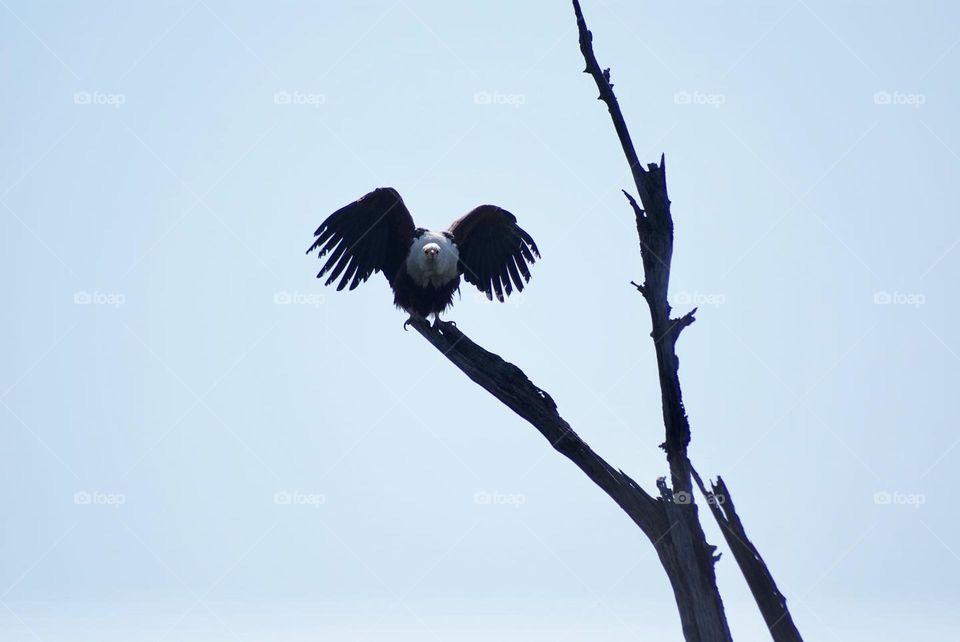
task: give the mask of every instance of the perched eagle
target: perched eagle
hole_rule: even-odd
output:
[[[433,313],[435,324],[439,322],[439,314],[452,304],[453,296],[459,289],[461,275],[492,300],[495,295],[500,302],[515,289],[522,291],[530,276],[528,266],[541,256],[532,237],[520,227],[511,213],[495,205],[481,205],[455,221],[447,231],[436,232],[416,227],[398,192],[392,188],[379,188],[331,214],[314,232],[315,240],[307,251],[319,250],[318,259],[330,254],[316,278],[328,275],[324,285],[329,285],[342,276],[337,291],[348,286],[351,291],[375,272],[383,272],[394,293],[394,304],[412,316],[426,317]]]

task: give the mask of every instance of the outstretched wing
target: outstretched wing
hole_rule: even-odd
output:
[[[343,275],[337,287],[338,292],[349,284],[350,291],[369,278],[373,272],[382,272],[391,283],[408,252],[415,228],[410,214],[397,191],[392,188],[378,188],[330,215],[315,231],[315,241],[306,253],[319,249],[318,259],[330,254],[317,276],[318,279],[329,273],[324,285],[329,285]]]
[[[528,266],[541,256],[531,236],[517,225],[516,218],[510,212],[493,205],[481,205],[454,222],[449,229],[459,250],[460,270],[467,282],[474,285],[492,299],[494,295],[502,302],[505,294],[510,295],[515,287],[520,292],[530,277]]]

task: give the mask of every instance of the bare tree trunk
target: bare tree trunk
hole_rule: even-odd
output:
[[[666,184],[664,158],[644,168],[638,159],[611,83],[609,69],[602,70],[594,54],[591,39],[578,0],[573,0],[578,25],[580,48],[586,63],[585,72],[592,76],[609,111],[633,177],[640,204],[627,191],[623,191],[635,214],[645,281],[635,285],[648,303],[659,376],[665,434],[664,448],[670,468],[670,482],[657,480],[658,496],[651,496],[621,470],[614,468],[588,446],[560,415],[550,395],[532,383],[518,367],[477,345],[451,323],[432,326],[423,319],[411,321],[414,328],[470,378],[535,427],[555,449],[573,462],[621,507],[652,542],[671,583],[681,619],[684,639],[688,642],[731,642],[731,638],[715,576],[716,548],[706,541],[693,493],[694,480],[706,498],[755,597],[775,642],[802,642],[779,590],[755,547],[750,542],[721,478],[708,492],[686,456],[691,433],[682,398],[675,347],[682,330],[693,322],[696,309],[672,319],[668,293],[673,244],[673,224]]]
[[[797,642],[801,640],[786,604],[762,558],[748,538],[721,479],[711,494],[707,492],[687,457],[690,429],[682,399],[675,346],[682,330],[693,322],[696,308],[677,318],[671,318],[671,308],[668,302],[669,278],[673,247],[673,223],[665,178],[665,157],[661,155],[660,164],[651,164],[645,169],[639,160],[610,81],[610,69],[601,69],[593,50],[592,35],[587,26],[578,0],[573,1],[578,28],[580,49],[586,64],[585,72],[591,75],[599,89],[599,99],[606,104],[636,185],[642,208],[628,192],[623,191],[635,213],[645,278],[644,283],[636,286],[647,302],[651,318],[661,391],[666,438],[663,446],[669,462],[674,493],[681,493],[692,498],[692,476],[696,478],[756,600],[773,639],[778,642]],[[726,627],[712,562],[708,564],[698,559],[695,566],[687,562],[698,589],[686,596],[677,591],[677,582],[669,571],[686,633],[691,615],[684,615],[689,611],[705,614],[712,619],[704,626],[717,626],[721,619]],[[694,546],[684,548],[696,554],[709,547],[695,512],[692,519],[681,522],[685,537],[689,537]],[[686,598],[694,599],[694,603],[683,603]],[[720,497],[729,501],[720,506]]]
[[[549,394],[532,383],[519,368],[476,344],[452,324],[444,323],[434,328],[425,320],[412,320],[411,325],[466,375],[535,427],[556,450],[571,460],[624,510],[654,545],[672,585],[680,614],[686,642],[726,642],[731,640],[714,576],[714,548],[706,543],[697,516],[697,507],[690,492],[671,492],[663,481],[659,482],[660,497],[654,498],[622,471],[613,467],[591,449],[559,414],[555,403]]]
[[[631,171],[643,208],[627,191],[623,191],[633,209],[638,233],[645,278],[643,284],[636,286],[648,303],[660,383],[665,435],[664,448],[669,462],[674,502],[665,506],[673,526],[669,538],[673,546],[660,549],[661,560],[673,587],[686,640],[731,640],[715,575],[713,547],[708,544],[698,518],[693,492],[687,449],[690,439],[690,429],[682,399],[675,346],[682,330],[693,322],[695,309],[681,317],[672,320],[668,294],[673,245],[673,226],[665,174],[665,157],[644,169],[638,158],[612,86],[609,69],[602,70],[593,51],[592,34],[588,29],[578,0],[573,0],[578,27],[580,48],[586,64],[585,72],[593,77],[600,93],[599,98],[606,104]],[[660,482],[661,494],[670,492],[665,483]],[[676,508],[683,501],[682,511]]]

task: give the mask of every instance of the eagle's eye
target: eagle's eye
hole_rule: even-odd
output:
[[[425,255],[429,258],[436,257],[439,253],[440,249],[438,244],[431,243],[424,246],[423,251]]]

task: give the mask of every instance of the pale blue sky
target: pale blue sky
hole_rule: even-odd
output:
[[[669,585],[648,542],[619,509],[533,430],[457,372],[415,333],[404,333],[385,281],[378,276],[353,293],[335,293],[314,280],[318,262],[302,253],[325,215],[379,185],[397,187],[419,224],[439,229],[476,204],[493,202],[513,211],[543,251],[529,289],[506,305],[482,304],[468,288],[450,315],[474,339],[518,364],[557,400],[562,414],[594,448],[649,489],[664,471],[658,390],[646,309],[628,281],[642,278],[635,229],[619,189],[631,185],[612,127],[580,57],[568,2],[233,3],[220,1],[47,3],[1,0],[0,31],[4,92],[0,163],[2,265],[8,290],[0,322],[4,348],[0,376],[0,504],[0,629],[4,640],[169,640],[680,639]],[[960,639],[960,521],[955,493],[960,446],[954,399],[960,358],[955,281],[960,257],[959,9],[948,2],[654,2],[584,0],[600,62],[613,68],[613,79],[642,160],[666,153],[676,229],[672,295],[679,312],[699,303],[698,320],[679,343],[682,379],[693,430],[692,456],[703,476],[722,475],[809,640]],[[730,555],[716,567],[735,640],[766,640],[763,624]],[[705,522],[711,542],[723,544],[715,525]]]

